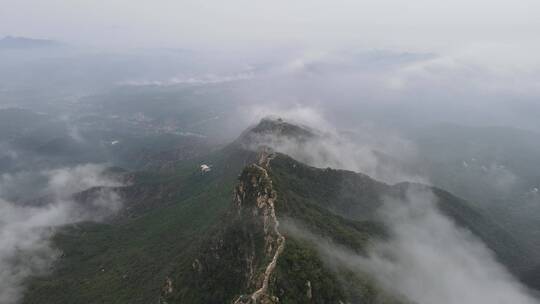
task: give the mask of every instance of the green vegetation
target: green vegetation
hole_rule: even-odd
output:
[[[366,254],[374,240],[392,237],[375,213],[382,204],[382,196],[404,199],[408,188],[427,186],[404,183],[392,186],[374,180],[364,175],[347,171],[309,167],[285,155],[277,154],[267,170],[271,182],[266,177],[263,170],[256,166],[246,166],[255,162],[256,154],[241,148],[237,142],[203,157],[176,161],[166,170],[125,173],[132,185],[118,189],[125,202],[125,207],[117,217],[106,223],[88,223],[67,227],[59,232],[54,241],[62,253],[50,275],[31,279],[24,303],[172,303],[229,303],[241,295],[248,295],[260,287],[261,277],[278,247],[278,235],[273,232],[267,199],[274,199],[275,212],[281,223],[280,231],[285,237],[285,246],[270,277],[267,298],[277,297],[283,303],[402,303],[380,289],[368,275],[351,271],[345,266],[325,260],[312,239],[303,237],[291,230],[291,225],[297,225],[311,234],[361,255]],[[429,188],[437,197],[440,209],[458,224],[471,230],[496,252],[502,261],[510,259],[512,241],[501,229],[472,208],[469,203],[439,189]],[[202,162],[212,165],[211,172],[201,173],[199,167]]]
[[[340,300],[346,299],[345,291],[334,274],[328,270],[320,259],[316,251],[311,244],[288,237],[285,249],[279,259],[272,287],[272,293],[279,297],[281,303],[336,303]]]
[[[209,234],[212,227],[219,224],[221,217],[230,207],[232,190],[237,176],[250,153],[230,153],[226,151],[208,157],[216,169],[206,174],[199,173],[198,161],[183,162],[177,166],[183,169],[169,173],[151,173],[133,174],[133,185],[119,190],[125,201],[125,207],[120,216],[111,223],[97,224],[91,223],[68,227],[59,231],[54,242],[62,252],[62,256],[57,262],[51,275],[32,279],[23,303],[147,303],[156,301],[167,276],[190,265],[204,236]]]

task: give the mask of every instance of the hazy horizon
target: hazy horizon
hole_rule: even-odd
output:
[[[539,42],[534,39],[540,26],[540,21],[537,17],[540,10],[540,4],[534,0],[500,1],[477,0],[473,1],[460,0],[445,3],[422,0],[403,2],[395,0],[373,1],[310,1],[304,0],[292,2],[282,0],[269,2],[237,0],[225,2],[177,1],[165,0],[157,2],[145,0],[137,1],[116,0],[107,2],[58,0],[45,2],[37,0],[24,0],[3,4],[0,13],[0,35],[24,36],[65,41],[69,43],[101,47],[128,48],[154,47],[163,48],[226,49],[259,49],[278,46],[302,46],[308,48],[328,50],[353,47],[407,50],[417,52],[443,52],[466,48],[474,44],[517,44],[538,46]]]

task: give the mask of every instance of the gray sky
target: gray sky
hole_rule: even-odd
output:
[[[14,35],[49,38],[82,44],[112,47],[140,47],[235,48],[281,46],[296,46],[324,48],[328,49],[348,47],[387,48],[427,51],[451,50],[481,43],[516,45],[537,43],[540,32],[540,0],[454,0],[450,1],[426,0],[336,0],[332,1],[314,0],[274,0],[270,1],[246,0],[213,1],[197,0],[110,0],[106,1],[84,0],[0,0],[0,35]]]

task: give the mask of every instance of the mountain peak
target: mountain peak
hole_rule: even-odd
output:
[[[288,139],[300,142],[304,142],[317,136],[318,132],[304,125],[286,121],[284,119],[277,117],[264,117],[258,124],[242,133],[238,140],[243,145],[254,149],[258,149],[262,146],[266,146],[275,140]]]
[[[258,133],[277,133],[281,135],[286,135],[293,136],[302,135],[313,136],[313,131],[309,127],[305,126],[295,123],[287,121],[279,117],[270,117],[270,116],[262,119],[256,126],[251,129],[251,132]]]

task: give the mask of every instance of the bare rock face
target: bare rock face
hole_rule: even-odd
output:
[[[276,303],[280,301],[275,296],[271,296],[268,292],[268,286],[270,278],[276,266],[277,260],[284,248],[285,244],[285,238],[279,231],[279,222],[276,216],[274,204],[278,195],[273,188],[272,183],[267,171],[272,156],[269,150],[264,150],[259,153],[258,164],[252,164],[245,169],[240,183],[236,188],[234,201],[236,209],[240,216],[245,217],[247,216],[256,221],[251,224],[260,231],[262,230],[264,238],[264,257],[263,270],[259,273],[253,273],[248,282],[249,290],[253,290],[251,294],[239,296],[234,303]],[[260,264],[258,268],[262,268]]]
[[[167,304],[167,301],[165,300],[168,295],[172,294],[174,290],[173,287],[173,282],[171,278],[170,277],[166,277],[165,281],[162,287],[161,288],[161,294],[158,300],[158,303],[161,304]]]
[[[307,288],[306,292],[306,296],[310,301],[312,298],[312,289],[311,282],[308,280],[306,283],[306,288]]]

